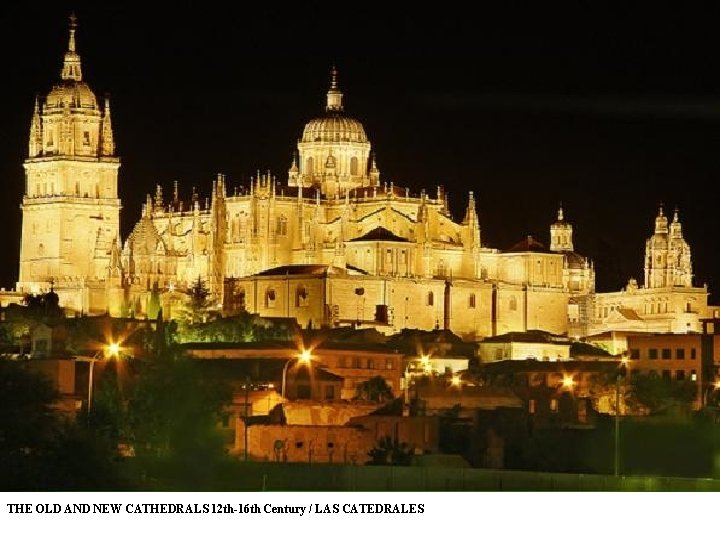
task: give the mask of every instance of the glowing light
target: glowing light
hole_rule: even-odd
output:
[[[461,379],[459,375],[453,375],[451,381],[451,385],[457,387],[459,387],[461,384]]]
[[[118,358],[120,351],[120,344],[116,342],[111,342],[107,347],[107,356],[114,357]]]
[[[306,364],[311,362],[311,350],[307,349],[303,349],[300,353],[298,357],[299,362]]]
[[[430,361],[430,356],[426,354],[422,354],[419,359],[421,366],[423,370],[426,374],[431,374],[432,372],[432,365]]]
[[[573,377],[569,375],[565,375],[563,378],[563,386],[566,387],[572,388],[573,387],[575,383]]]

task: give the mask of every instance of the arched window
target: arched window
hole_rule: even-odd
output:
[[[266,307],[269,308],[274,308],[276,304],[276,293],[274,289],[269,287],[266,291]]]
[[[314,162],[312,157],[308,157],[306,161],[306,167],[305,174],[308,175],[313,175],[314,171]]]
[[[474,293],[472,293],[469,295],[468,306],[469,308],[474,309],[476,306],[476,297]]]
[[[517,309],[517,300],[515,296],[511,296],[509,302],[509,310],[512,311],[516,311]]]
[[[350,161],[350,174],[354,176],[358,175],[358,161],[357,157],[353,156]]]
[[[304,285],[299,285],[296,290],[296,307],[303,307],[309,305],[309,293]]]
[[[434,294],[431,290],[427,295],[427,305],[429,306],[433,306],[434,304]]]

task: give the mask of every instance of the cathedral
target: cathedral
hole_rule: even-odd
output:
[[[446,329],[468,339],[532,329],[581,336],[612,328],[627,329],[644,319],[649,330],[693,331],[707,311],[707,290],[693,286],[690,248],[684,239],[677,211],[671,224],[661,210],[646,249],[645,287],[633,280],[619,293],[596,293],[593,262],[575,252],[572,226],[561,207],[549,229],[550,245],[546,247],[530,235],[504,251],[484,245],[473,192],[469,191],[463,218],[456,222],[449,210],[448,197],[442,187],[418,193],[382,180],[372,145],[361,122],[346,113],[337,70],[332,70],[324,111],[305,125],[284,182],[260,172],[246,186],[230,186],[222,174],[213,181],[209,198],[194,192],[190,201],[181,199],[177,182],[169,193],[158,186],[147,197],[138,221],[124,242],[119,229],[118,171],[121,164],[114,143],[109,99],[100,102],[84,80],[75,42],[75,21],[71,20],[69,42],[59,82],[43,99],[36,100],[31,122],[22,211],[22,237],[18,291],[37,292],[53,288],[68,312],[155,317],[152,296],[167,318],[177,312],[193,282],[206,282],[214,309],[227,315],[245,310],[262,316],[295,318],[304,327],[352,325],[393,333],[405,328]]]

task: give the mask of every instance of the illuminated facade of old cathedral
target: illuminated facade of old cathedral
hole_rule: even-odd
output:
[[[652,239],[648,240],[644,288],[632,282],[621,292],[596,294],[593,263],[574,251],[573,230],[560,208],[555,222],[550,225],[550,244],[547,248],[530,236],[505,251],[484,246],[473,191],[469,193],[463,219],[455,222],[443,188],[418,193],[382,180],[364,125],[346,114],[337,74],[333,68],[324,112],[306,124],[284,184],[268,174],[258,174],[247,186],[230,187],[219,174],[207,199],[194,192],[190,202],[181,199],[177,182],[170,193],[157,186],[147,198],[138,222],[123,242],[119,226],[118,170],[121,164],[114,145],[109,100],[101,104],[84,81],[72,23],[60,81],[43,100],[36,101],[31,123],[25,187],[18,291],[33,292],[54,288],[67,310],[95,314],[146,316],[151,295],[159,296],[165,316],[171,316],[185,296],[184,292],[199,278],[208,284],[216,308],[227,314],[245,310],[265,316],[296,318],[302,326],[369,325],[387,333],[406,328],[444,328],[468,339],[532,329],[579,336],[612,328],[630,328],[643,319],[651,330],[693,331],[707,311],[707,290],[693,286],[690,249],[683,237],[677,212],[669,225],[661,209]]]

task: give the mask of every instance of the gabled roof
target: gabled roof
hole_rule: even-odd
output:
[[[379,226],[362,236],[350,240],[350,242],[369,241],[384,241],[405,242],[409,242],[409,240],[405,238],[397,236],[389,230],[383,227]]]

